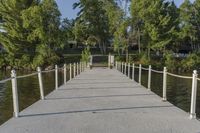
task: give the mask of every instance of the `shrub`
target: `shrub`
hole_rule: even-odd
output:
[[[177,61],[173,55],[173,53],[171,52],[167,52],[166,54],[165,52],[164,59],[164,63],[168,70],[172,71],[176,70],[176,69],[178,65]]]
[[[91,54],[90,49],[91,48],[87,47],[82,51],[81,57],[82,55],[81,60],[81,61],[85,62],[89,62]]]
[[[189,54],[186,59],[182,60],[181,64],[183,69],[187,71],[190,70],[194,69],[198,69],[198,68],[200,65],[200,58],[197,53],[191,53],[193,54]]]

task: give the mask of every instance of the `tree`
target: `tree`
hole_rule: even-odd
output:
[[[106,43],[108,43],[109,35],[109,31],[108,20],[106,15],[106,11],[103,8],[103,1],[99,0],[80,0],[80,2],[74,4],[74,8],[80,7],[80,11],[78,14],[77,23],[83,27],[86,28],[87,32],[87,38],[91,38],[91,36],[94,38],[99,45],[100,49],[102,53],[106,53]]]
[[[6,0],[8,1],[1,0],[0,3],[0,13],[2,17],[3,22],[1,28],[1,30],[4,32],[0,32],[0,41],[5,49],[8,53],[10,64],[12,66],[18,66],[28,64],[29,60],[30,62],[29,50],[32,49],[32,44],[28,42],[26,38],[27,38],[29,30],[23,27],[23,21],[21,17],[21,12],[24,10],[28,9],[31,6],[36,5],[39,3],[35,0],[29,0],[31,1],[23,0]]]
[[[151,0],[153,1],[146,0],[142,0],[137,3],[136,1],[132,1],[132,13],[133,25],[135,29],[136,30],[140,29],[140,34],[142,28],[142,35],[143,40],[145,40],[148,45],[147,44],[148,53],[148,57],[150,61],[150,52],[151,50],[165,52],[167,45],[171,43],[174,37],[173,38],[176,29],[175,22],[176,21],[175,17],[171,16],[172,15],[171,10],[175,8],[171,7],[175,5],[171,2],[166,2],[163,0]],[[140,38],[141,34],[137,37]]]
[[[55,53],[60,47],[60,28],[59,30],[60,22],[60,13],[56,4],[55,0],[45,0],[41,1],[37,0],[29,0],[31,1],[23,0],[6,0],[8,1],[0,0],[0,13],[2,17],[3,21],[1,28],[1,30],[6,31],[0,33],[0,41],[8,54],[9,58],[9,65],[15,67],[29,67],[34,68],[40,65],[46,65],[54,63],[58,58],[57,54]]]
[[[193,9],[194,9],[194,8],[192,4],[189,0],[185,0],[181,6],[180,7],[180,34],[179,38],[182,40],[182,44],[187,45],[189,44],[191,46],[192,50],[195,50],[195,41],[197,40],[196,36],[197,32],[197,28],[195,24],[195,13]]]

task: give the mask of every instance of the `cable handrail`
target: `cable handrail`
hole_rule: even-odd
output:
[[[12,77],[10,78],[8,78],[0,81],[0,83],[4,83],[13,79]]]
[[[143,70],[149,71],[148,70],[150,69],[148,68],[141,67],[142,69]]]
[[[28,77],[34,76],[38,74],[38,72],[36,72],[26,75],[18,76],[15,78],[20,79]]]
[[[159,71],[157,70],[151,69],[151,71],[156,73],[163,74],[163,71]]]
[[[175,77],[186,79],[192,79],[192,77],[179,75],[167,72],[168,75]]]
[[[56,71],[54,70],[56,69],[50,69],[52,70],[44,70],[40,72],[45,73]]]

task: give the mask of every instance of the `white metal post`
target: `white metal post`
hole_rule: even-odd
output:
[[[193,72],[193,75],[192,86],[191,101],[190,116],[190,119],[195,119],[196,117],[196,99],[197,95],[196,97],[197,93],[197,75],[198,77],[197,72],[195,69]]]
[[[11,73],[12,81],[11,79],[12,84],[12,88],[13,102],[13,106],[14,112],[13,113],[14,117],[18,117],[19,115],[19,111],[18,96],[17,83],[16,74],[15,70],[12,70]]]
[[[77,76],[76,75],[76,64],[75,62],[73,66],[74,66],[73,74],[74,73],[73,77]]]
[[[40,91],[40,97],[43,101],[44,99],[44,93],[43,84],[42,75],[41,68],[39,67],[37,68],[38,74],[39,85]]]
[[[70,62],[70,69],[69,67],[70,71],[70,81],[72,78],[72,64]]]
[[[127,70],[126,72],[127,68],[127,63],[125,61],[125,68],[124,72],[125,76],[126,74]]]
[[[64,84],[68,83],[66,82],[67,78],[67,69],[66,71],[67,67],[65,63],[64,66]]]
[[[151,65],[149,65],[148,76],[148,90],[151,90]]]
[[[135,67],[135,66],[133,62],[132,71],[132,80],[134,80]]]
[[[76,66],[78,67],[76,67],[77,69],[76,73],[78,76],[79,72],[79,66],[78,61]]]
[[[128,63],[128,76],[130,79],[130,63]]]
[[[167,90],[167,69],[168,68],[164,67],[163,74],[163,101],[167,101],[166,88]]]
[[[140,85],[141,83],[141,77],[142,69],[142,65],[140,63],[139,68],[139,81],[138,79],[139,83]]]
[[[109,52],[108,59],[108,68],[110,68],[110,54]]]
[[[79,65],[79,73],[83,72],[82,71],[82,62],[80,60]]]
[[[57,91],[58,87],[58,67],[59,66],[55,65],[55,88]]]
[[[122,62],[122,73],[124,73],[124,62]]]
[[[81,62],[79,62],[79,75],[81,72]]]

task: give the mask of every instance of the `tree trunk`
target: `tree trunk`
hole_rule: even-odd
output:
[[[104,40],[103,42],[103,51],[105,55],[106,53],[106,48]]]
[[[150,62],[150,43],[148,43],[148,59]]]
[[[129,58],[128,47],[126,49],[126,62],[130,61],[129,60]]]
[[[101,41],[99,41],[99,46],[101,53],[102,55],[103,53],[103,49],[102,48]]]
[[[140,29],[138,27],[138,49],[139,55],[141,52],[141,48],[140,35]]]

